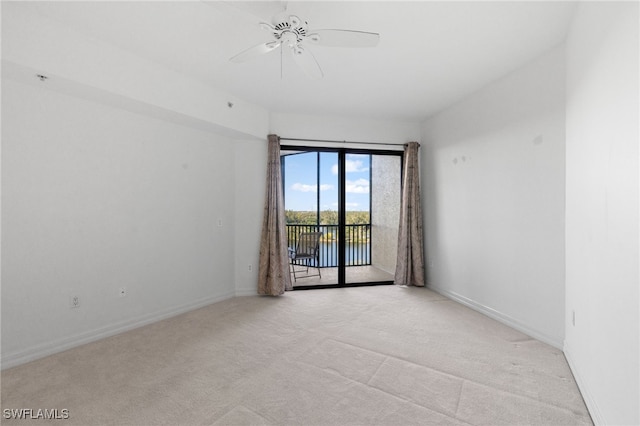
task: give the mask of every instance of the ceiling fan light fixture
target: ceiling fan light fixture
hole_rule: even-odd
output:
[[[287,46],[291,48],[295,48],[298,44],[298,37],[293,33],[289,31],[286,31],[282,33],[281,39],[282,43]]]
[[[284,48],[285,46],[291,49],[295,63],[313,78],[322,78],[324,74],[312,52],[306,48],[309,44],[325,46],[348,47],[375,47],[379,41],[379,34],[375,33],[352,30],[334,29],[319,29],[308,32],[308,23],[295,15],[290,15],[285,12],[281,12],[272,17],[272,25],[265,22],[258,22],[261,29],[270,31],[274,40],[265,43],[261,43],[242,52],[231,58],[230,62],[242,62],[256,56],[270,52],[278,47]]]
[[[292,28],[293,26],[294,28],[300,26],[301,20],[300,18],[295,15],[290,15],[289,18],[289,22]]]

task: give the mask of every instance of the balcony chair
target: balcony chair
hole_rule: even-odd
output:
[[[295,248],[288,248],[288,254],[290,259],[291,271],[294,277],[294,282],[296,282],[298,278],[303,278],[317,276],[321,278],[321,275],[319,265],[319,243],[323,232],[312,232],[308,233],[300,233],[298,237],[297,243]],[[301,264],[297,263],[297,261],[305,261],[302,266],[306,266],[305,275],[300,276],[296,274],[296,266]],[[309,275],[309,269],[311,260],[315,260],[315,267],[319,273],[315,274]]]

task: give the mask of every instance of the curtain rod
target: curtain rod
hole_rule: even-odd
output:
[[[362,142],[341,140],[331,140],[317,139],[295,138],[290,138],[280,137],[280,141],[293,141],[316,142],[340,143],[349,144],[374,145],[399,146],[406,146],[406,143],[392,143],[370,142]]]

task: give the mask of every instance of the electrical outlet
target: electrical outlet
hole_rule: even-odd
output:
[[[218,227],[222,227],[223,225],[222,219],[218,219],[217,224]]]
[[[73,295],[69,297],[69,307],[72,308],[76,308],[80,306],[80,301],[79,296],[75,295]]]
[[[126,288],[127,287],[121,287],[119,290],[119,297],[125,297],[127,293]]]
[[[252,271],[252,266],[250,263],[248,266],[248,271]]]

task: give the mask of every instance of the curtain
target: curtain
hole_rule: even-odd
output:
[[[276,135],[268,135],[268,157],[265,202],[261,238],[258,277],[258,293],[262,295],[281,295],[286,291],[293,290],[289,272],[289,265],[284,207],[284,201],[282,189],[280,153],[280,138]]]
[[[425,279],[423,253],[423,220],[421,210],[419,179],[418,150],[419,146],[418,142],[411,142],[405,145],[402,195],[398,236],[398,248],[394,283],[398,285],[404,285],[425,286]]]

